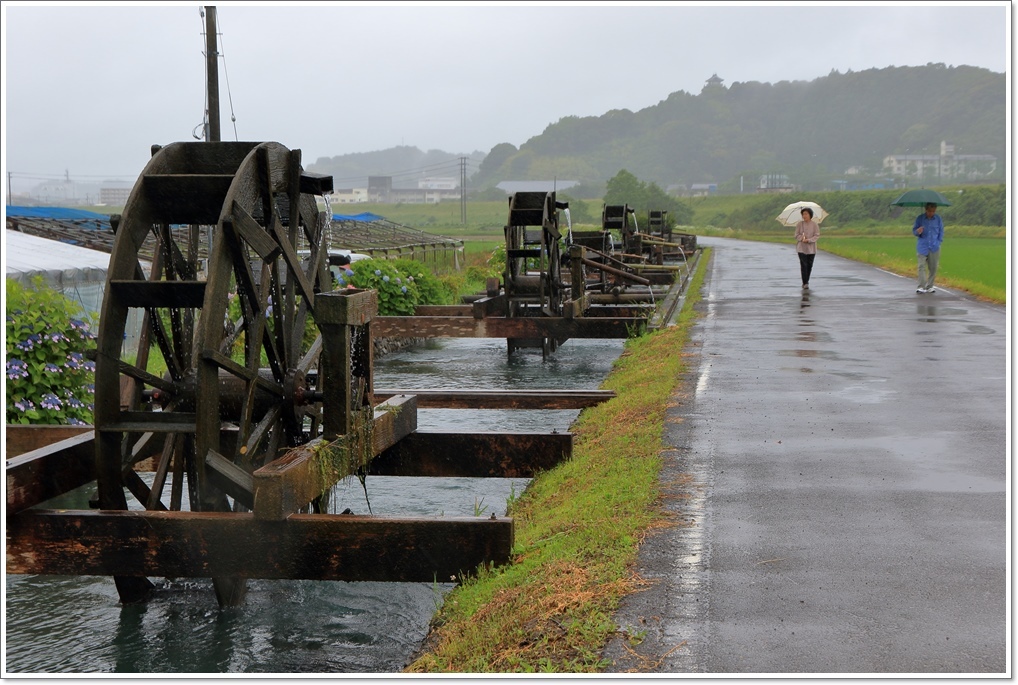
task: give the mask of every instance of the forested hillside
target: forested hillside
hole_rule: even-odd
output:
[[[727,184],[737,190],[740,176],[754,187],[761,173],[787,173],[793,184],[818,187],[834,178],[843,178],[848,167],[864,167],[879,176],[883,157],[889,154],[938,154],[943,139],[956,146],[956,154],[991,154],[998,157],[998,180],[1004,179],[1006,94],[1004,75],[979,68],[933,64],[922,67],[892,67],[845,73],[834,72],[817,80],[770,84],[751,82],[707,86],[696,96],[679,90],[656,105],[639,111],[614,110],[597,117],[565,117],[517,148],[506,142],[493,148],[470,183],[478,189],[506,180],[562,178],[579,180],[595,189],[623,168],[642,179],[662,185],[704,183]]]
[[[335,188],[365,187],[367,175],[391,175],[395,187],[415,187],[420,176],[459,176],[459,157],[468,156],[468,189],[476,195],[504,180],[576,179],[583,184],[568,191],[576,197],[599,198],[604,196],[607,181],[624,169],[643,181],[665,189],[674,184],[716,183],[722,191],[755,188],[762,174],[787,174],[791,183],[810,191],[830,188],[832,179],[881,179],[883,158],[890,154],[939,154],[941,140],[955,145],[955,154],[990,154],[999,158],[993,181],[1004,181],[1006,140],[1006,75],[975,67],[932,64],[921,67],[892,67],[845,73],[835,72],[812,81],[746,82],[706,86],[697,96],[683,91],[674,92],[656,105],[634,112],[620,108],[595,117],[566,116],[523,144],[499,143],[488,152],[454,153],[403,146],[381,151],[319,158],[308,170],[333,175]],[[861,168],[861,174],[850,178],[845,172],[852,167]],[[667,70],[662,70],[662,92],[667,88]]]

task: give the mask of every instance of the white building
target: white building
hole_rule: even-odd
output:
[[[426,177],[418,181],[418,189],[439,190],[453,190],[458,188],[458,180],[451,177]]]
[[[992,155],[968,155],[956,154],[954,145],[942,140],[939,154],[905,155],[889,155],[884,158],[883,165],[885,171],[894,175],[925,179],[955,179],[962,178],[972,180],[988,176],[997,170],[997,158]]]

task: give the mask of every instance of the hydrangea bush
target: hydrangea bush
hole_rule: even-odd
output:
[[[92,424],[94,395],[94,362],[87,358],[86,351],[94,346],[93,319],[82,314],[80,307],[67,297],[44,286],[41,278],[36,278],[29,288],[12,279],[6,279],[6,420],[8,424],[62,424],[83,425]]]

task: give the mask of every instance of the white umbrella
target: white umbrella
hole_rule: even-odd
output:
[[[807,201],[800,201],[788,205],[776,219],[785,226],[794,227],[798,222],[802,220],[801,211],[804,208],[809,208],[813,213],[813,220],[819,224],[827,217],[827,213],[821,206],[816,203]]]

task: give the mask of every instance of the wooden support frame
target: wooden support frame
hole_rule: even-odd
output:
[[[75,511],[33,510],[8,518],[6,536],[7,573],[74,575],[124,575],[179,577],[215,577],[402,582],[451,582],[483,565],[508,563],[514,543],[511,518],[394,518],[349,515],[301,514],[278,521],[258,519],[251,513],[140,511]]]
[[[408,436],[383,452],[369,463],[369,474],[400,476],[532,478],[540,471],[549,470],[572,455],[573,437],[571,433],[497,433],[493,432],[453,433],[418,431]]]
[[[373,420],[356,421],[352,431],[334,439],[320,438],[292,450],[282,457],[255,471],[253,475],[253,494],[254,514],[258,519],[278,520],[283,519],[297,511],[325,492],[338,481],[361,470],[378,454],[387,449],[415,431],[417,426],[417,408],[414,396],[398,396],[375,408]]]
[[[464,317],[415,317],[380,316],[372,321],[372,335],[377,337],[472,338],[514,338],[533,339],[550,338],[561,340],[572,338],[613,339],[625,339],[638,334],[646,328],[646,318],[590,319],[586,317],[575,318],[526,316],[517,317],[472,319]]]

